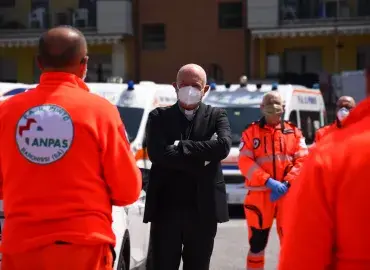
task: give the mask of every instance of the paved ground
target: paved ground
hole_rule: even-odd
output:
[[[245,270],[245,259],[248,249],[248,245],[246,223],[241,209],[231,209],[231,215],[232,219],[227,223],[219,225],[211,266],[211,270]],[[279,242],[277,236],[275,226],[271,232],[270,239],[268,245],[265,270],[276,270],[277,259],[279,248]]]

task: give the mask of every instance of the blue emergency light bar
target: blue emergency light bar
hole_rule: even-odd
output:
[[[320,85],[318,83],[314,83],[316,84],[313,84],[312,88],[315,89],[320,89]]]
[[[272,89],[273,91],[278,89],[278,83],[272,83]]]
[[[211,92],[212,90],[216,90],[216,83],[212,83],[211,82],[210,87]]]
[[[128,86],[127,90],[130,91],[134,90],[134,86],[135,84],[131,79],[130,82],[129,80],[127,84]]]

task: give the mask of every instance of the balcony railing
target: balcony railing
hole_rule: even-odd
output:
[[[97,23],[96,20],[96,14],[86,13],[89,15],[84,18],[80,18],[76,16],[74,10],[69,10],[65,12],[45,12],[42,16],[31,18],[31,14],[26,20],[7,20],[5,16],[3,17],[0,16],[0,29],[1,35],[8,34],[16,34],[19,36],[20,34],[25,35],[30,34],[30,35],[38,33],[52,27],[60,25],[71,25],[83,31],[87,30],[96,30]]]
[[[345,0],[333,1],[323,1],[313,0],[305,2],[300,2],[293,0],[286,0],[281,2],[279,15],[280,15],[280,24],[289,24],[289,26],[316,25],[350,24],[370,24],[370,0],[347,1]]]

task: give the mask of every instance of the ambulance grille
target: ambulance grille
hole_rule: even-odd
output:
[[[224,175],[224,179],[226,184],[240,184],[245,182],[245,180],[244,176],[238,175]]]

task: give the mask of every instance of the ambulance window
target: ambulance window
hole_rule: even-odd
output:
[[[319,127],[318,123],[320,122],[320,112],[314,111],[299,111],[300,115],[301,129],[304,136],[308,145],[313,143],[314,141],[315,133],[316,131]]]
[[[135,140],[136,137],[139,129],[144,111],[144,109],[143,108],[123,107],[117,106],[119,112],[122,120],[124,123],[128,137],[130,143]]]
[[[240,143],[241,135],[245,128],[254,121],[258,121],[261,116],[260,108],[258,107],[245,107],[243,108],[223,108],[226,110],[228,117],[231,129],[232,135],[232,145],[237,147]]]
[[[298,111],[295,110],[291,111],[291,112],[289,116],[289,121],[296,125],[297,127],[298,125],[297,116],[297,112]]]

